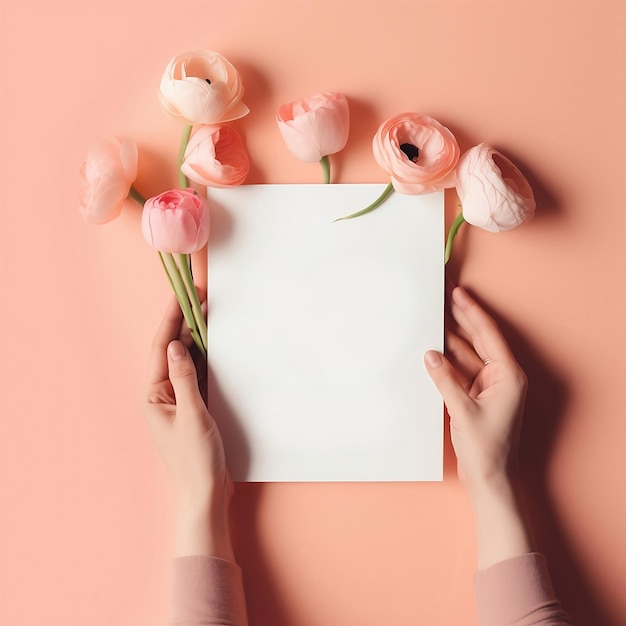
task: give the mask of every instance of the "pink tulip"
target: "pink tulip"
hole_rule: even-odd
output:
[[[202,125],[197,128],[192,135],[187,146],[181,170],[189,179],[199,184],[212,187],[230,187],[240,185],[244,182],[248,174],[250,167],[249,159],[241,138],[233,129],[227,126],[210,126]]]
[[[122,210],[124,202],[137,175],[138,153],[136,144],[130,139],[126,138],[121,141],[114,137],[104,137],[95,141],[88,151],[80,170],[79,197],[80,211],[87,222],[95,224],[102,224],[110,221],[118,217]]]
[[[171,117],[188,125],[199,124],[216,124],[241,118],[249,112],[248,108],[241,100],[244,93],[244,88],[238,72],[232,64],[219,53],[207,50],[194,50],[179,54],[170,61],[161,79],[159,93],[160,100],[163,110]]]
[[[142,231],[145,239],[152,247],[161,252],[180,254],[187,254],[199,250],[207,243],[209,235],[209,214],[208,201],[197,194],[191,189],[174,189],[147,200],[142,213]]]
[[[536,204],[531,187],[520,171],[512,162],[490,146],[483,143],[468,150],[461,158],[458,164],[456,189],[462,204],[463,218],[469,223],[491,232],[508,231],[530,220],[534,215]]]
[[[379,128],[373,140],[374,157],[381,168],[390,176],[393,187],[396,191],[406,194],[419,194],[431,192],[454,186],[455,180],[455,167],[459,159],[460,149],[452,132],[431,117],[414,113],[405,113],[393,117],[383,123]]]
[[[276,118],[279,130],[289,150],[299,159],[305,162],[318,162],[324,157],[338,152],[344,148],[347,142],[349,131],[349,109],[346,97],[340,93],[322,92],[311,97],[295,100],[279,107]]]

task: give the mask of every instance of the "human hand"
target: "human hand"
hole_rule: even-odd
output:
[[[149,367],[148,383],[143,407],[154,443],[172,480],[177,502],[176,552],[178,557],[187,554],[210,554],[232,559],[232,550],[228,533],[227,510],[232,491],[232,485],[226,468],[223,444],[216,424],[207,409],[200,390],[197,371],[190,350],[195,350],[189,331],[185,324],[177,301],[174,297],[168,307],[153,342]],[[205,369],[206,363],[198,364]]]
[[[424,357],[428,372],[442,395],[450,417],[451,438],[456,455],[459,476],[471,496],[500,482],[508,482],[516,454],[527,386],[526,376],[516,361],[509,347],[493,319],[462,289],[462,288],[458,287],[452,291],[451,314],[458,328],[446,332],[446,357],[430,350]]]

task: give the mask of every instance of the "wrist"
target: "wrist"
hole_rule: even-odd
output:
[[[530,538],[524,521],[519,502],[516,483],[510,476],[505,474],[481,483],[470,495],[476,521],[478,548],[478,569],[484,569],[500,561],[522,555],[532,551]]]
[[[226,515],[233,492],[233,485],[227,473],[221,478],[205,478],[201,480],[179,479],[174,486],[176,505],[176,510],[179,516],[198,518],[203,516],[208,519],[220,515]]]
[[[175,526],[175,556],[205,555],[218,557],[228,560],[234,561],[234,557],[230,537],[228,514],[229,496],[224,492],[209,497],[199,498],[180,498],[177,508]]]
[[[518,479],[510,473],[505,471],[501,471],[481,478],[481,479],[466,485],[466,490],[474,508],[480,507],[484,503],[493,500],[507,501],[516,499],[517,485]]]
[[[488,470],[481,473],[475,473],[471,476],[471,480],[464,480],[464,485],[469,498],[474,507],[479,504],[484,500],[516,498],[520,485],[519,476],[515,466],[509,463],[509,466],[500,465],[496,468],[493,467]]]

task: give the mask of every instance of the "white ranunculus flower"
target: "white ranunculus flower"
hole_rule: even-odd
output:
[[[170,61],[161,79],[159,91],[159,96],[162,108],[171,117],[186,124],[216,124],[241,118],[249,112],[248,108],[241,100],[244,92],[244,88],[238,72],[230,62],[217,52],[205,50],[194,50],[179,54]]]

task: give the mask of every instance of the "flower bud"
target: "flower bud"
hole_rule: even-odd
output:
[[[288,148],[295,157],[305,162],[314,162],[321,161],[322,157],[337,153],[344,148],[347,142],[349,131],[349,109],[346,97],[340,93],[322,92],[311,97],[295,100],[279,107],[276,118],[279,130]]]
[[[145,239],[152,247],[161,252],[180,254],[188,254],[199,250],[207,243],[209,235],[209,212],[207,199],[200,196],[191,189],[174,189],[147,200],[142,213],[142,231]]]

